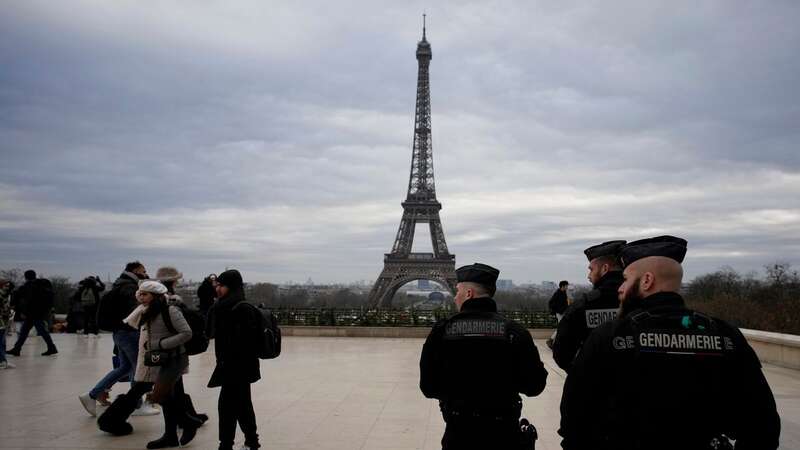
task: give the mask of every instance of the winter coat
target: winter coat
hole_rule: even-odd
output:
[[[214,305],[210,307],[206,333],[208,337],[215,340],[216,366],[207,387],[216,387],[231,383],[252,383],[260,380],[260,365],[255,344],[260,337],[258,312],[254,308],[242,307],[237,307],[244,299],[244,294],[242,290],[230,292],[226,297],[218,299]]]
[[[97,321],[99,328],[107,331],[128,330],[132,330],[132,328],[123,322],[137,307],[136,292],[138,290],[139,280],[137,276],[130,272],[123,272],[113,284],[111,290],[103,296],[99,304],[97,315]]]
[[[131,326],[138,326],[140,330],[139,345],[139,350],[134,377],[134,381],[156,383],[162,370],[169,368],[171,372],[180,374],[188,372],[189,360],[183,345],[192,338],[192,330],[178,307],[171,305],[167,306],[172,325],[176,332],[170,331],[163,319],[162,313],[158,314],[148,322],[141,322],[142,315],[148,308],[140,304],[124,321]],[[150,350],[173,350],[170,366],[153,367],[144,365],[144,354]]]
[[[551,314],[563,314],[566,310],[569,305],[566,292],[559,289],[554,292],[554,293],[548,303]]]
[[[15,310],[29,320],[48,320],[54,303],[54,296],[51,282],[48,279],[39,278],[27,281],[14,292],[13,296],[14,298]]]

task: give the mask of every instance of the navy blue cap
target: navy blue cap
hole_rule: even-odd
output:
[[[660,256],[670,258],[680,263],[683,262],[687,249],[687,241],[681,238],[665,235],[631,242],[623,246],[620,252],[620,260],[624,268],[625,267],[642,258],[654,256]]]
[[[613,240],[611,241],[607,241],[597,245],[592,246],[584,250],[584,253],[589,261],[591,261],[596,258],[605,256],[617,258],[620,250],[627,242],[624,240]]]
[[[473,263],[475,264],[460,267],[456,271],[457,282],[471,282],[483,285],[492,290],[493,293],[496,288],[496,282],[499,276],[500,271],[497,269],[485,264],[479,263]]]

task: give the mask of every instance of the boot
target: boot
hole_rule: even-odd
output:
[[[98,419],[97,421],[99,429],[105,432],[118,436],[126,435],[132,433],[133,427],[127,421],[128,417],[136,408],[138,402],[138,398],[131,398],[126,394],[120,394],[114,401]]]
[[[196,418],[201,422],[200,425],[203,425],[208,419],[208,415],[197,412],[194,407],[191,397],[188,393],[183,395],[184,406],[184,410],[189,418],[190,420]]]
[[[170,436],[166,434],[160,438],[153,441],[148,442],[146,448],[149,449],[159,449],[173,447],[179,447],[179,442],[177,436],[174,435]]]

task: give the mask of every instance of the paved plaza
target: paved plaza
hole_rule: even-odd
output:
[[[443,426],[437,403],[422,396],[418,389],[418,361],[423,339],[327,338],[288,337],[284,339],[284,353],[278,360],[262,362],[262,381],[255,385],[253,394],[263,449],[438,449]],[[95,340],[73,335],[55,335],[55,339],[61,353],[53,357],[38,356],[44,349],[41,339],[33,337],[25,346],[21,358],[11,358],[18,368],[0,372],[0,449],[113,449],[120,448],[143,449],[148,441],[159,437],[162,431],[162,416],[135,417],[130,420],[136,431],[127,437],[113,437],[100,432],[81,406],[76,396],[90,388],[110,368],[112,342],[109,334]],[[556,367],[542,341],[537,343],[549,372],[548,386],[541,396],[525,400],[524,415],[532,419],[541,433],[537,449],[554,450],[559,448],[556,432],[564,373]],[[782,419],[782,449],[800,449],[800,372],[769,366],[765,370],[777,400]],[[213,366],[213,353],[192,358],[190,372],[185,378],[187,390],[194,398],[199,411],[208,413],[212,418],[198,433],[190,448],[208,450],[217,449],[216,401],[219,390],[205,387]],[[113,396],[127,389],[128,384],[116,386]]]

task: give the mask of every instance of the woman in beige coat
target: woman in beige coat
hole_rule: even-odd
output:
[[[188,443],[195,435],[200,424],[193,421],[188,421],[183,410],[183,386],[178,381],[183,373],[187,372],[189,364],[188,356],[182,345],[191,339],[192,331],[179,308],[169,305],[166,298],[167,288],[157,281],[148,280],[140,283],[136,296],[140,305],[123,321],[129,325],[140,330],[139,352],[132,390],[122,396],[122,405],[114,407],[120,401],[119,397],[98,421],[99,428],[114,434],[126,434],[133,430],[125,421],[132,410],[133,399],[153,388],[153,400],[162,406],[165,425],[165,431],[162,437],[147,444],[148,449],[168,448]],[[178,425],[184,429],[180,441],[177,434]],[[172,323],[169,327],[165,319]]]

